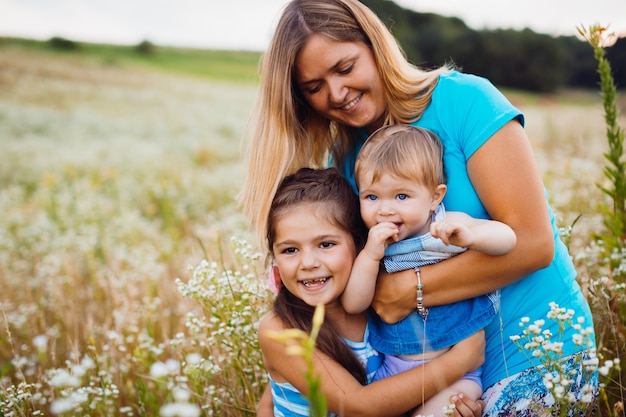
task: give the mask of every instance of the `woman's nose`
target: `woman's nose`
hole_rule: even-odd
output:
[[[337,105],[345,104],[348,95],[349,89],[339,80],[334,80],[329,83],[330,97],[330,101],[334,104],[339,104]]]

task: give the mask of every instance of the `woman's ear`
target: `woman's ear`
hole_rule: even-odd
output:
[[[442,201],[445,195],[447,190],[447,186],[444,184],[439,184],[435,189],[433,192],[432,196],[431,205],[431,211],[434,211],[436,208]]]

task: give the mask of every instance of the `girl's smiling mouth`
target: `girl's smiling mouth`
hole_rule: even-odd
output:
[[[308,287],[320,286],[326,283],[330,277],[326,277],[322,278],[318,278],[301,280],[300,282],[301,282],[303,286]]]

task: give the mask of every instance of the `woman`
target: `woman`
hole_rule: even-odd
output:
[[[516,232],[517,244],[508,254],[496,257],[469,250],[449,260],[420,269],[424,307],[446,304],[501,289],[501,315],[486,328],[487,347],[483,375],[485,414],[513,413],[530,399],[549,408],[555,401],[542,385],[541,374],[509,338],[520,333],[519,322],[524,316],[534,320],[544,318],[550,302],[575,311],[589,327],[593,325],[591,313],[575,279],[575,270],[565,247],[559,239],[553,215],[548,206],[540,174],[523,127],[525,117],[486,79],[461,73],[446,65],[427,72],[408,63],[393,37],[373,12],[355,0],[292,0],[283,11],[271,43],[263,58],[255,124],[246,158],[248,173],[242,193],[243,209],[260,236],[266,236],[265,223],[272,198],[282,178],[305,166],[324,166],[329,160],[354,184],[354,161],[368,134],[386,124],[409,123],[434,131],[442,140],[449,191],[443,202],[449,210],[465,212],[473,217],[499,220]],[[373,308],[386,321],[397,322],[415,308],[417,278],[412,270],[392,274],[392,280],[382,271]],[[597,391],[597,374],[587,376],[579,364],[593,352],[594,346],[577,346],[570,341],[574,330],[568,327],[563,336],[563,354],[571,371],[579,377],[571,388],[576,398],[581,398],[583,389]],[[544,329],[559,335],[557,324],[548,321]],[[539,386],[539,392],[529,391]]]

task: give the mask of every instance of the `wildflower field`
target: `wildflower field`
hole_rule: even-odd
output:
[[[256,93],[256,82],[160,70],[157,65],[129,65],[108,59],[0,45],[0,416],[62,415],[67,416],[251,416],[267,381],[256,339],[256,322],[271,305],[271,293],[265,288],[264,263],[235,200],[244,176],[241,154],[246,125]],[[595,316],[600,362],[624,358],[626,304],[624,294],[624,250],[613,255],[620,268],[609,268],[593,235],[604,228],[599,203],[608,204],[598,185],[606,181],[603,171],[607,149],[601,96],[596,92],[570,92],[552,96],[538,96],[507,90],[508,97],[526,113],[527,129],[553,205]],[[606,385],[603,415],[624,415],[612,407],[625,399],[619,366],[608,366],[601,379]],[[624,126],[626,106],[622,100],[620,120]]]

